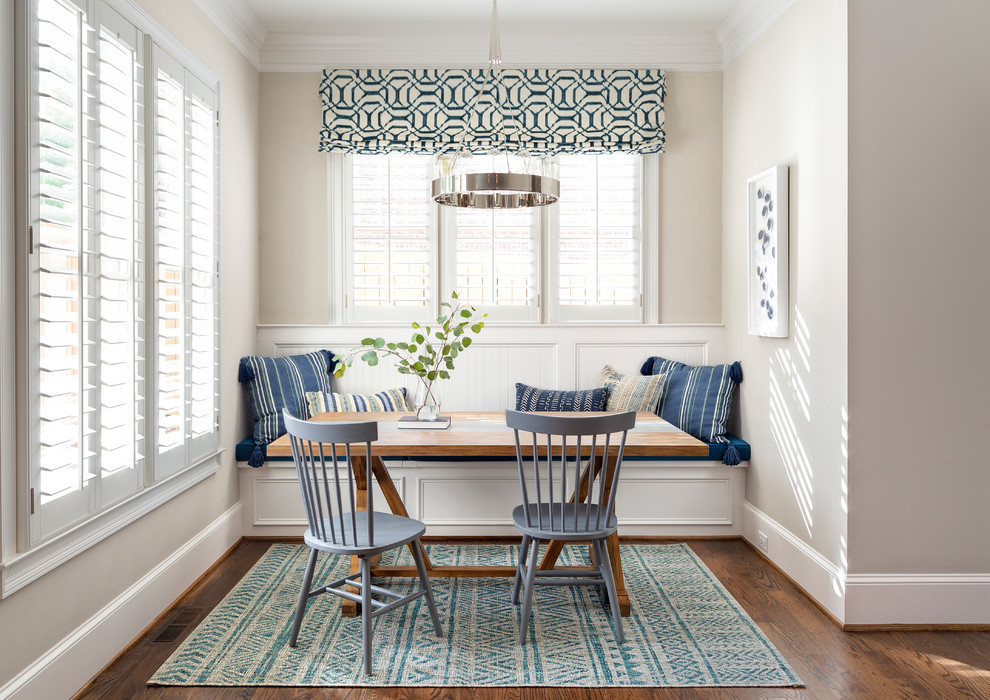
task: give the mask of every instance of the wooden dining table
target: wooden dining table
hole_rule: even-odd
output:
[[[392,513],[406,517],[408,513],[386,467],[384,459],[474,458],[478,459],[516,457],[514,432],[505,425],[505,412],[450,412],[451,424],[447,429],[398,428],[398,419],[411,413],[382,412],[350,413],[320,413],[309,420],[342,422],[375,421],[379,423],[379,437],[371,446],[372,473]],[[704,456],[708,454],[708,446],[651,413],[638,411],[635,428],[628,433],[623,458],[638,457]],[[516,566],[442,566],[433,564],[422,549],[430,577],[515,577]],[[617,446],[613,444],[607,456],[600,445],[595,460],[589,460],[571,498],[584,498],[589,476],[605,468],[607,484],[615,463]],[[629,596],[624,584],[617,533],[607,540],[622,616],[629,616]],[[357,506],[360,511],[367,508],[367,468],[363,454],[359,457],[352,456],[352,468],[358,492]],[[377,576],[418,576],[416,566],[382,565],[376,561],[371,572]],[[565,543],[551,540],[539,565],[540,570],[559,568],[557,561]],[[287,434],[268,445],[267,454],[271,456],[292,456]],[[357,615],[356,603],[342,600],[344,615]],[[359,570],[358,558],[351,558],[351,573]],[[532,451],[532,447],[523,445],[524,456]]]

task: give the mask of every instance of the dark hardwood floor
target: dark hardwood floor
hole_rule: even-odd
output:
[[[757,688],[627,689],[521,688],[474,689],[442,688],[423,689],[403,688],[370,689],[350,688],[212,688],[146,687],[146,681],[196,625],[267,550],[270,541],[244,540],[141,637],[75,697],[82,699],[304,700],[318,698],[344,698],[360,700],[375,698],[509,700],[515,698],[594,700],[664,698],[776,699],[781,698],[990,698],[990,631],[925,631],[843,632],[784,576],[741,540],[690,540],[690,545],[790,662],[808,687],[797,689]]]

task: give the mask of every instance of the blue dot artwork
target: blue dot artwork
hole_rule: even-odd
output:
[[[773,320],[775,313],[773,304],[776,297],[776,276],[771,274],[772,270],[769,261],[776,258],[776,244],[770,240],[774,225],[774,215],[775,203],[773,194],[770,189],[764,186],[758,186],[755,194],[757,203],[755,211],[756,219],[754,227],[757,231],[755,244],[757,261],[755,268],[756,289],[760,298],[759,303],[760,313],[765,315],[765,320]]]

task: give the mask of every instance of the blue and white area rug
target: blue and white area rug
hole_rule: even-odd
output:
[[[797,686],[803,684],[789,664],[709,570],[686,545],[622,545],[622,562],[633,615],[624,619],[626,644],[616,644],[611,620],[595,587],[537,586],[527,645],[517,643],[521,607],[510,603],[511,578],[434,578],[432,584],[445,636],[435,637],[423,598],[374,620],[374,676],[362,673],[360,618],[340,616],[340,598],[326,594],[310,600],[296,649],[288,646],[294,609],[309,550],[301,545],[275,544],[153,676],[150,685],[255,686],[552,686],[591,687],[626,686]],[[433,545],[427,549],[434,564],[514,565],[519,548],[500,545]],[[347,559],[321,554],[314,581],[331,581],[347,574]],[[586,564],[587,547],[568,546],[560,558],[561,565]],[[384,554],[383,563],[413,563],[407,548]],[[413,579],[390,579],[390,588],[409,591],[419,583]]]

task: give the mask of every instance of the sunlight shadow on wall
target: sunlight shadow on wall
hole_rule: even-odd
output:
[[[781,348],[770,356],[769,381],[770,427],[808,533],[812,536],[813,516],[813,471],[810,458],[800,437],[801,433],[795,420],[795,406],[803,416],[803,428],[811,419],[810,398],[789,348]],[[801,355],[806,370],[810,371],[810,352]],[[796,325],[804,327],[804,339],[806,343],[810,336],[802,321]],[[795,310],[796,319],[801,315]]]
[[[844,405],[841,409],[841,420],[840,427],[841,433],[840,448],[841,452],[840,471],[840,505],[842,512],[848,516],[848,413]],[[844,596],[846,575],[848,571],[848,543],[844,535],[840,535],[840,544],[839,555],[840,559],[838,575],[833,578],[833,588],[837,595]]]

